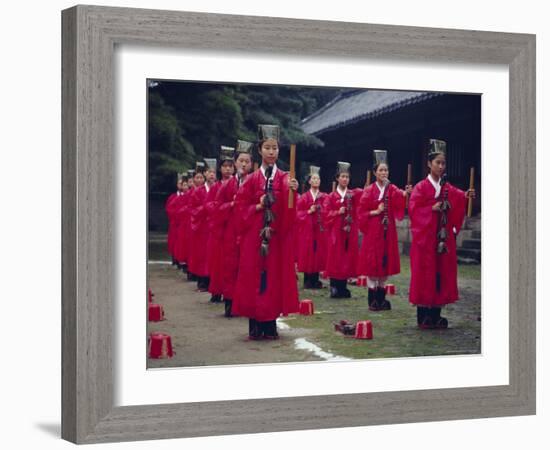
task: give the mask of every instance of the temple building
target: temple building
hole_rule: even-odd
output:
[[[459,244],[465,248],[460,257],[480,261],[480,222],[479,218],[481,207],[481,94],[459,94],[432,92],[390,91],[357,89],[345,92],[302,121],[301,126],[304,131],[317,137],[324,142],[324,148],[300,148],[300,172],[304,174],[310,163],[321,167],[322,190],[330,192],[337,160],[351,162],[351,187],[361,187],[365,184],[367,171],[372,167],[372,149],[387,149],[391,182],[402,188],[406,185],[408,164],[412,165],[413,185],[428,175],[427,152],[429,138],[443,139],[447,144],[447,176],[451,183],[464,190],[469,186],[470,168],[475,167],[475,185],[477,196],[473,206],[473,218],[468,220]],[[403,250],[407,251],[407,238],[403,236]]]

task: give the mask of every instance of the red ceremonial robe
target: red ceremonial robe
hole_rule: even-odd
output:
[[[175,250],[175,259],[180,263],[184,263],[188,260],[189,254],[188,240],[189,226],[189,204],[191,191],[187,191],[178,197],[176,201],[177,203],[177,210],[175,214],[176,227]]]
[[[308,191],[300,196],[297,202],[297,223],[295,228],[298,239],[296,247],[298,251],[298,271],[306,273],[317,273],[325,269],[326,263],[326,233],[324,229],[322,214],[322,206],[327,195],[319,191],[315,200],[311,191]],[[312,214],[307,214],[313,204],[321,206],[321,209]]]
[[[167,241],[168,251],[171,257],[174,258],[175,250],[174,248],[175,244],[176,230],[174,201],[179,197],[178,192],[170,194],[165,203],[165,209],[168,219],[168,228]]]
[[[194,189],[191,195],[189,207],[191,216],[191,223],[192,239],[190,249],[190,259],[188,263],[191,273],[199,277],[204,277],[208,276],[207,263],[207,243],[209,231],[208,229],[206,204],[207,192],[205,185]]]
[[[221,228],[222,232],[221,253],[221,271],[222,293],[225,299],[233,299],[234,295],[234,288],[237,279],[239,256],[241,217],[234,202],[239,188],[239,183],[237,177],[233,175],[220,189],[217,196],[218,203],[218,207],[214,218]]]
[[[325,202],[323,206],[324,216],[324,222],[326,225],[327,235],[327,262],[326,267],[327,277],[339,280],[346,280],[357,275],[357,262],[359,246],[358,243],[358,211],[359,203],[363,190],[360,188],[346,190],[352,195],[351,204],[351,214],[352,220],[349,233],[344,230],[346,214],[342,215],[338,214],[339,209],[346,204],[337,190],[326,196]]]
[[[395,220],[402,220],[404,216],[405,206],[404,192],[392,184],[385,188],[384,196],[379,201],[380,191],[377,185],[373,183],[365,189],[360,201],[359,210],[359,225],[363,235],[358,264],[358,274],[373,277],[385,277],[400,273],[400,259],[396,226]],[[388,224],[385,239],[384,235],[384,227],[382,223],[384,213],[373,216],[369,213],[377,209],[380,203],[384,203],[384,197],[388,195]],[[382,264],[386,255],[386,266]]]
[[[264,209],[257,211],[256,207],[264,193],[266,179],[260,168],[248,177],[237,193],[236,204],[242,219],[242,235],[237,282],[234,290],[233,311],[237,315],[247,317],[261,322],[274,320],[282,314],[286,315],[299,311],[297,282],[294,265],[293,236],[290,232],[295,221],[296,207],[288,208],[289,184],[288,174],[279,169],[275,171],[272,184],[275,201],[271,209],[274,214],[274,220],[271,224],[273,231],[269,244],[269,254],[263,258],[260,253],[261,238],[260,233],[264,224]],[[259,294],[261,273],[265,268],[267,275],[267,286],[264,292]]]
[[[223,234],[223,230],[217,220],[217,209],[219,205],[217,198],[218,193],[225,182],[219,180],[209,190],[206,201],[207,219],[208,230],[209,230],[207,245],[207,265],[208,275],[210,278],[208,291],[214,295],[222,295],[221,269],[221,247]]]
[[[409,214],[411,222],[412,241],[410,253],[411,261],[411,275],[409,301],[413,304],[422,306],[433,307],[455,302],[458,298],[457,275],[456,235],[460,230],[464,219],[466,203],[465,192],[447,183],[442,188],[439,196],[435,198],[435,188],[427,178],[415,185],[409,201]],[[441,212],[432,211],[432,206],[443,199],[443,192],[448,189],[448,200],[451,206],[447,213],[447,234],[446,245],[449,252],[441,254],[437,253],[437,236]],[[436,276],[438,272],[440,276],[440,289],[436,288]]]

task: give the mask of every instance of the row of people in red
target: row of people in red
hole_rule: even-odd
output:
[[[336,178],[337,188],[328,196],[318,192],[319,179],[317,167],[310,174],[311,190],[302,196],[298,204],[300,225],[298,231],[299,237],[298,270],[304,272],[304,288],[319,288],[318,271],[325,270],[330,280],[331,297],[349,297],[351,292],[346,288],[347,279],[361,275],[367,275],[369,308],[374,311],[391,309],[391,303],[385,299],[385,284],[389,276],[400,273],[400,260],[397,235],[396,221],[404,218],[406,199],[410,194],[409,211],[412,232],[410,302],[417,307],[418,325],[423,328],[447,328],[447,320],[441,317],[441,306],[458,300],[456,248],[456,237],[463,223],[467,198],[476,196],[474,190],[462,191],[445,180],[446,158],[445,141],[431,139],[428,157],[429,176],[414,187],[408,186],[401,190],[389,182],[389,169],[386,150],[375,150],[373,172],[377,181],[364,189],[348,189],[350,178],[350,163],[339,162]],[[363,237],[362,244],[358,245],[359,229]]]
[[[304,272],[305,288],[320,288],[319,272],[325,270],[331,279],[331,297],[349,297],[346,280],[359,274],[368,275],[369,307],[373,310],[390,309],[391,305],[385,298],[384,284],[388,276],[399,273],[400,269],[395,220],[403,219],[406,195],[411,194],[409,209],[412,233],[410,302],[418,307],[418,323],[421,328],[447,327],[446,320],[440,316],[441,306],[458,300],[455,237],[461,227],[467,197],[476,195],[473,191],[464,192],[445,182],[445,150],[443,141],[432,140],[428,164],[431,175],[413,188],[409,185],[403,191],[390,183],[386,151],[376,151],[374,170],[376,182],[365,189],[348,189],[350,178],[350,164],[338,162],[337,187],[329,196],[320,192],[319,168],[313,168],[309,178],[310,190],[299,198],[296,209],[287,207],[288,195],[296,196],[298,183],[276,167],[279,149],[279,129],[275,126],[259,126],[259,150],[263,165],[243,182],[251,166],[251,143],[247,152],[237,152],[237,175],[224,177],[224,161],[231,167],[229,157],[222,161],[222,181],[213,201],[206,199],[204,204],[191,203],[210,212],[210,231],[207,255],[213,257],[207,265],[211,278],[213,299],[223,296],[226,302],[226,315],[236,314],[249,317],[249,335],[252,339],[277,337],[276,317],[298,311],[298,298],[294,264],[294,233],[298,234],[298,271]],[[169,246],[179,239],[170,238],[173,224],[170,220]],[[359,229],[363,234],[363,242],[359,249]],[[239,165],[238,160],[244,155],[246,163]]]

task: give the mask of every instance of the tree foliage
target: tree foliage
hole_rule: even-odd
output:
[[[148,101],[149,192],[165,192],[173,190],[176,174],[194,167],[196,161],[206,157],[217,157],[221,145],[233,146],[237,139],[256,141],[257,125],[263,123],[281,125],[281,142],[318,147],[324,145],[319,139],[302,131],[300,121],[327,103],[343,90],[338,88],[318,88],[275,85],[223,84],[214,83],[158,81],[149,84]]]

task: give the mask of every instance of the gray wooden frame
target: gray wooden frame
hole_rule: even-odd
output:
[[[88,443],[357,426],[380,424],[535,414],[535,39],[535,35],[227,15],[87,6],[76,6],[62,12],[62,177],[63,237],[62,258],[62,438],[78,443]],[[113,287],[113,164],[115,148],[113,141],[113,46],[120,43],[143,44],[187,48],[320,56],[328,58],[385,58],[423,61],[504,64],[509,68],[510,94],[510,276],[509,280],[510,342],[510,379],[508,385],[497,386],[251,400],[113,407],[112,337]]]

